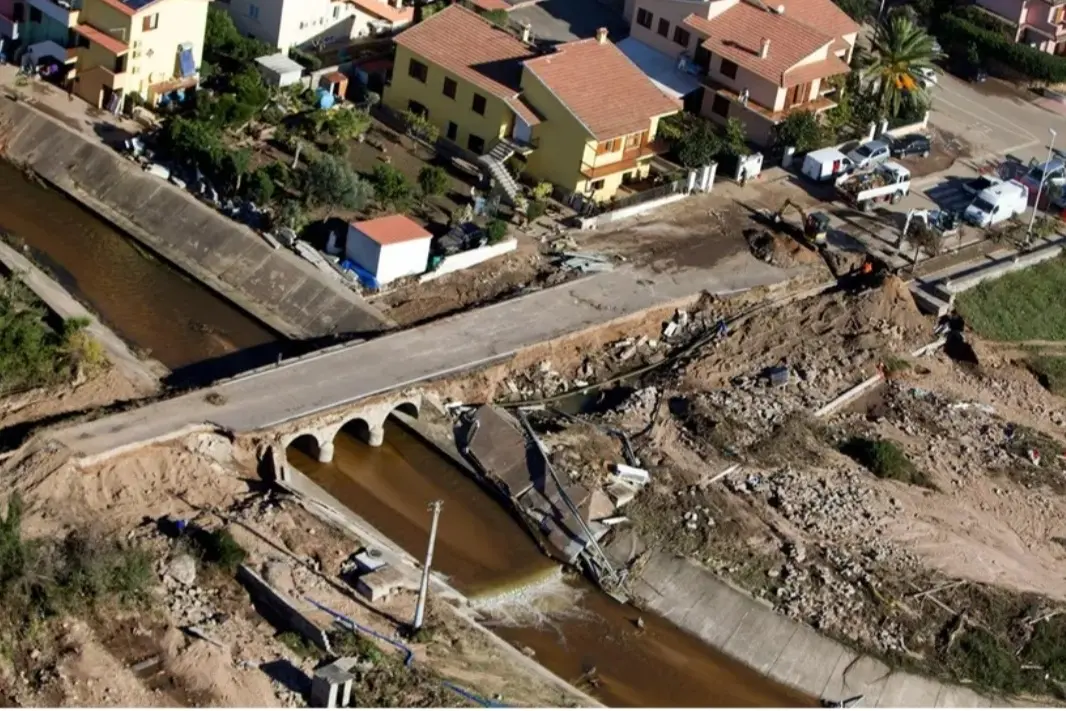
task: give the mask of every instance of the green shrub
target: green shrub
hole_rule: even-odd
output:
[[[382,204],[397,209],[401,208],[409,202],[413,194],[413,186],[404,174],[396,168],[387,164],[380,163],[375,166],[370,180],[377,198]]]
[[[1029,368],[1037,377],[1045,388],[1054,394],[1062,396],[1066,395],[1066,357],[1058,356],[1037,356],[1029,359]]]
[[[526,212],[527,219],[532,222],[544,215],[546,212],[547,207],[545,203],[541,201],[534,200],[529,203]]]
[[[866,468],[879,478],[893,479],[901,482],[929,488],[933,488],[929,480],[924,473],[917,469],[898,445],[886,440],[876,440],[860,437],[852,437],[840,446],[840,451]]]
[[[1007,645],[983,629],[974,628],[965,630],[958,638],[948,654],[948,663],[957,678],[970,680],[982,687],[1012,693],[1021,690],[1023,683],[1023,672],[1019,661]]]
[[[322,62],[319,57],[309,52],[294,47],[289,49],[289,57],[301,65],[307,70],[312,71],[319,70],[322,66]]]
[[[254,171],[251,175],[247,183],[247,193],[249,198],[261,206],[268,204],[274,195],[275,189],[274,182],[268,170],[261,168]]]
[[[439,166],[427,165],[420,170],[418,176],[418,182],[423,195],[428,197],[442,195],[447,190],[449,183],[448,175],[446,170]]]
[[[499,219],[493,219],[487,226],[486,230],[489,244],[496,244],[502,241],[506,238],[508,230],[507,223]]]
[[[211,532],[201,529],[197,530],[192,537],[193,544],[197,548],[201,558],[207,563],[216,565],[228,573],[234,573],[247,557],[247,551],[236,541],[228,530],[223,528]]]
[[[972,46],[979,56],[995,59],[1010,68],[1038,82],[1053,83],[1066,82],[1066,58],[1046,53],[1034,47],[1014,42],[1000,30],[979,25],[972,15],[948,14],[940,19],[940,36],[945,40],[952,54],[969,56]]]

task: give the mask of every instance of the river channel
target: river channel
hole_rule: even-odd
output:
[[[188,368],[238,352],[270,348],[277,336],[242,312],[168,266],[142,252],[132,241],[61,195],[30,182],[16,169],[0,160],[0,228],[23,242],[38,261],[127,341],[174,369]],[[506,619],[495,626],[498,633],[516,646],[532,648],[538,661],[565,679],[575,681],[595,669],[593,694],[611,706],[811,706],[812,700],[728,658],[659,617],[619,603],[584,582],[554,578],[546,584],[543,596],[506,603]],[[471,596],[489,596],[549,579],[556,567],[542,555],[518,522],[472,480],[430,446],[395,422],[388,422],[384,446],[374,449],[344,430],[337,436],[334,462],[325,465],[290,447],[290,461],[399,545],[419,558],[424,552],[429,524],[428,501],[444,500],[435,565],[460,590]],[[638,616],[644,620],[643,630],[635,625]]]

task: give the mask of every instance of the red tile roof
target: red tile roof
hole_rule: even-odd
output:
[[[86,38],[91,42],[99,45],[110,52],[117,55],[122,54],[128,51],[128,45],[120,40],[99,30],[92,26],[87,24],[77,24],[73,28],[76,33]]]
[[[500,10],[509,11],[512,6],[502,0],[471,0],[472,4],[485,11]]]
[[[703,47],[732,61],[746,70],[783,86],[785,72],[800,61],[833,42],[834,37],[827,35],[788,15],[760,9],[742,0],[735,5],[709,20],[695,15],[685,18],[684,23],[709,38],[702,43]],[[764,59],[759,56],[763,38],[770,40],[769,52]],[[799,0],[803,2],[813,2],[818,0]]]
[[[432,235],[423,226],[404,215],[397,214],[360,222],[351,223],[351,226],[381,246],[428,238]]]
[[[786,72],[782,86],[787,88],[820,79],[850,72],[850,66],[837,56],[831,56],[826,59],[796,67]]]
[[[772,6],[783,5],[785,9],[785,15],[791,17],[821,33],[830,35],[836,38],[844,35],[858,33],[859,25],[844,12],[831,0],[767,0]]]
[[[658,89],[655,84],[612,43],[586,39],[561,45],[556,52],[528,60],[524,64],[525,68],[544,84],[587,128],[597,140],[607,140],[648,129],[651,117],[677,113],[682,105]]]
[[[487,91],[503,99],[513,98],[520,92],[521,60],[534,56],[533,49],[513,36],[483,19],[475,13],[457,4],[452,5],[401,33],[395,39],[397,44]]]
[[[541,123],[542,118],[533,106],[522,96],[518,96],[506,101],[508,105],[527,125],[532,126]]]
[[[364,12],[397,24],[409,23],[413,21],[414,17],[414,7],[409,5],[402,8],[398,9],[385,0],[346,0]]]

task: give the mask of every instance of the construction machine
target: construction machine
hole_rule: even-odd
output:
[[[772,220],[775,225],[781,225],[784,221],[786,211],[790,208],[799,213],[801,219],[802,233],[805,240],[816,246],[824,245],[829,229],[829,216],[819,211],[808,213],[791,199],[786,199],[779,209],[772,216]]]

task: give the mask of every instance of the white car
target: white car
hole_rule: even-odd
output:
[[[935,70],[928,67],[923,67],[912,70],[920,87],[924,89],[928,89],[938,84],[938,76]]]

